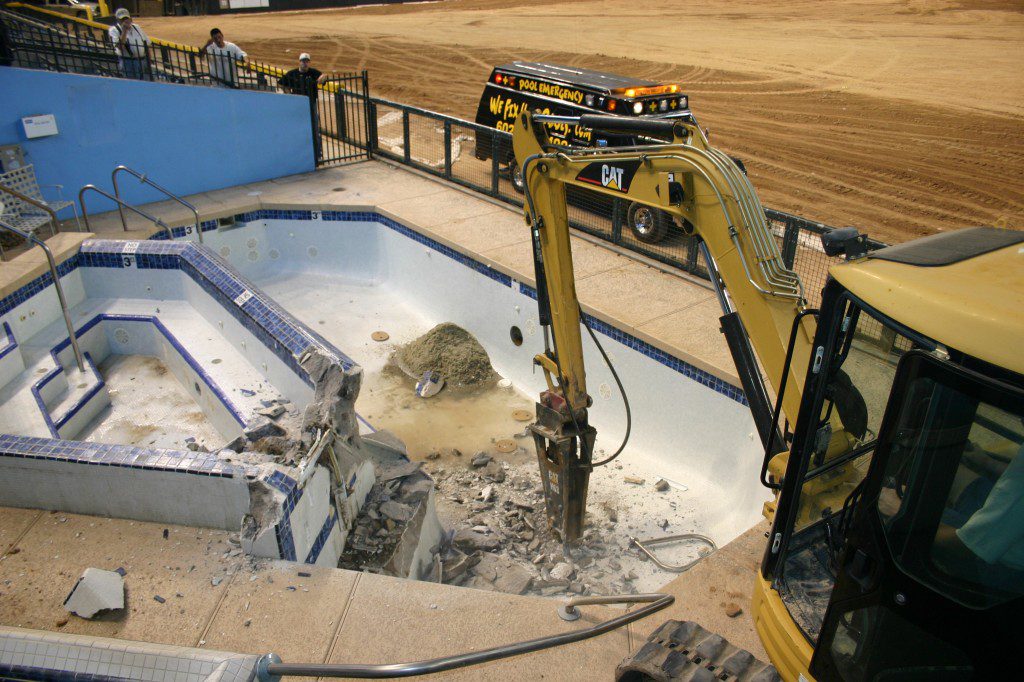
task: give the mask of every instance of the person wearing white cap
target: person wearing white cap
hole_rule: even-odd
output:
[[[115,11],[115,22],[108,31],[108,35],[117,55],[121,72],[127,78],[148,80],[152,79],[149,67],[148,47],[150,43],[150,39],[140,27],[134,23],[129,11],[124,8],[120,8]]]
[[[319,88],[327,79],[327,75],[310,66],[311,57],[309,53],[304,52],[299,55],[299,67],[289,71],[278,80],[278,84],[285,93],[308,96],[313,127],[313,140],[316,157],[319,161],[322,155],[319,128],[319,117],[317,107]]]

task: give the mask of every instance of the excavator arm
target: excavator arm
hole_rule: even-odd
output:
[[[580,309],[574,284],[564,186],[573,184],[608,196],[655,207],[689,228],[699,244],[725,315],[738,316],[760,364],[776,393],[781,389],[788,348],[792,333],[792,359],[781,408],[790,421],[795,421],[802,395],[803,376],[799,373],[810,361],[816,321],[809,315],[801,315],[807,306],[799,276],[785,265],[754,188],[730,157],[711,146],[698,126],[684,122],[591,115],[576,117],[543,116],[524,112],[517,118],[513,139],[515,158],[521,159],[525,186],[524,212],[531,231],[541,324],[545,330],[546,351],[535,359],[544,370],[549,385],[538,404],[538,422],[533,426],[548,502],[548,517],[568,541],[576,538],[581,529],[594,434],[586,419],[587,395],[580,326]],[[564,148],[549,142],[548,126],[580,125],[602,131],[626,133],[665,140],[661,143],[625,148]]]

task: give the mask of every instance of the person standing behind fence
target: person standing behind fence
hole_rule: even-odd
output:
[[[150,40],[143,30],[134,22],[128,10],[124,8],[118,8],[115,13],[115,22],[108,31],[109,37],[114,46],[114,50],[118,57],[119,67],[124,77],[133,79],[152,80],[149,63],[148,48]]]
[[[210,30],[210,38],[200,51],[200,55],[208,55],[208,63],[211,80],[213,86],[237,88],[238,83],[237,63],[247,58],[247,54],[235,44],[225,40],[222,31],[217,28]]]
[[[313,142],[317,161],[322,158],[322,152],[319,128],[319,115],[317,106],[319,91],[318,86],[327,81],[327,75],[310,66],[311,57],[309,53],[300,53],[299,58],[299,67],[288,72],[278,80],[278,84],[285,93],[308,96],[310,108],[313,133]]]

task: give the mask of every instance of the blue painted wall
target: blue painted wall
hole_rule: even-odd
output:
[[[40,184],[62,184],[64,199],[77,199],[78,189],[90,182],[111,193],[110,173],[120,163],[144,173],[174,193],[184,195],[314,170],[309,103],[300,96],[77,75],[4,67],[0,67],[0,145],[19,144],[26,151],[26,162],[34,164]],[[20,118],[40,114],[55,114],[59,135],[26,140]],[[161,194],[125,174],[119,180],[124,198],[134,204],[165,199]],[[114,204],[96,193],[87,193],[86,202],[90,213],[114,209]],[[44,196],[51,199],[55,190],[43,188]],[[70,209],[60,217],[70,217]]]

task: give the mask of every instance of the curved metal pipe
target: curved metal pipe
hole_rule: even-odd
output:
[[[718,549],[715,542],[706,536],[695,533],[686,533],[665,537],[645,540],[641,540],[629,535],[630,544],[637,547],[644,554],[656,565],[664,570],[681,573],[687,571],[703,559],[705,555],[700,555],[692,561],[682,565],[665,564],[651,551],[646,546],[685,540],[697,540],[710,546],[713,552]]]
[[[119,189],[117,181],[117,176],[119,172],[126,172],[139,179],[141,183],[147,184],[161,192],[168,197],[188,208],[193,212],[195,221],[195,229],[200,244],[203,243],[199,214],[196,207],[153,181],[144,174],[142,174],[124,165],[119,165],[113,170],[111,175],[115,198],[120,199]],[[128,231],[123,207],[119,202],[118,209],[124,231]]]
[[[675,598],[668,594],[643,594],[608,598],[616,601],[587,602],[587,597],[569,601],[573,608],[583,603],[631,603],[650,602],[644,606],[585,629],[552,635],[463,654],[406,663],[388,664],[285,664],[272,654],[265,655],[258,667],[258,679],[262,682],[270,682],[284,676],[377,679],[415,676],[446,671],[577,642],[601,635],[652,614],[672,604]]]
[[[46,257],[67,328],[69,341],[73,349],[79,371],[85,372],[84,359],[78,343],[63,290],[57,270],[56,263],[51,251],[45,243],[30,232],[23,231],[8,224],[0,222],[0,228],[7,230],[42,248]]]
[[[87,210],[84,201],[84,195],[87,190],[96,192],[121,206],[125,207],[146,219],[152,222],[158,227],[162,227],[167,233],[168,240],[173,240],[173,235],[170,227],[160,219],[152,216],[139,209],[108,193],[91,184],[87,184],[80,189],[79,196],[79,201],[82,211],[82,215],[86,225],[87,231],[91,231],[89,223]]]

